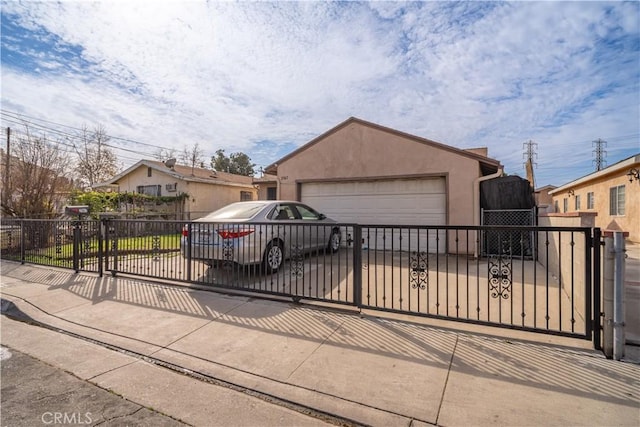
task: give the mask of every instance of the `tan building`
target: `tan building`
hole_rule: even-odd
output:
[[[554,212],[566,214],[574,214],[578,212],[586,212],[595,213],[595,226],[605,230],[616,230],[629,232],[629,240],[640,243],[640,153],[598,171],[568,183],[549,192],[553,200]]]
[[[253,183],[253,178],[245,176],[174,164],[150,160],[141,160],[112,179],[93,187],[98,190],[139,193],[154,196],[178,196],[182,194],[189,195],[185,199],[183,209],[190,219],[196,219],[233,202],[257,199],[257,190]]]
[[[350,118],[266,168],[266,173],[276,176],[274,182],[264,184],[275,189],[278,199],[292,199],[306,203],[338,221],[365,224],[416,225],[464,225],[479,224],[479,182],[501,175],[500,161],[488,158],[486,148],[463,150],[355,118]]]
[[[535,201],[540,213],[554,212],[553,201],[553,196],[549,193],[558,187],[551,185],[547,185],[540,188],[536,189],[534,193]]]

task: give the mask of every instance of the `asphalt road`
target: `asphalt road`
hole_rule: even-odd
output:
[[[94,426],[98,425],[119,426],[182,426],[186,424],[121,397],[18,351],[5,347],[0,347],[1,393],[1,408],[0,421],[2,426],[27,427],[42,425],[81,425]]]

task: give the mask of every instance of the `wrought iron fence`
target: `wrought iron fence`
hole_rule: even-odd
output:
[[[600,291],[598,229],[518,226],[411,226],[339,224],[323,225],[304,222],[241,224],[174,221],[154,221],[105,219],[93,221],[4,220],[2,225],[1,258],[99,273],[126,274],[249,292],[286,296],[298,301],[302,299],[352,305],[363,309],[380,310],[585,338],[591,338],[595,319],[599,319]],[[483,239],[490,233],[508,236],[498,253],[482,256]],[[530,257],[522,246],[529,241],[537,257]]]

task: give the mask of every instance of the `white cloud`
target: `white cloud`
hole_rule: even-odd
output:
[[[259,165],[278,160],[256,142],[270,140],[274,147],[302,144],[352,115],[462,148],[489,145],[491,155],[505,163],[510,173],[522,172],[522,143],[530,138],[538,141],[538,164],[544,179],[556,183],[552,166],[569,154],[588,161],[591,147],[577,154],[573,143],[607,136],[637,135],[618,142],[628,149],[638,148],[638,3],[530,2],[505,3],[391,2],[259,2],[101,1],[97,2],[2,2],[3,14],[19,14],[20,23],[43,43],[58,39],[57,54],[33,52],[41,72],[33,75],[13,66],[2,66],[2,106],[64,124],[103,123],[111,134],[171,148],[197,142],[212,154],[217,148],[246,151]],[[60,51],[72,56],[74,47],[82,50],[83,61],[54,62]],[[3,33],[3,50],[8,47],[24,53],[26,48]]]

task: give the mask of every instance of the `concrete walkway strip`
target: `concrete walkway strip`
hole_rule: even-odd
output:
[[[16,305],[27,317],[79,336],[76,338],[3,318],[1,341],[16,350],[40,354],[53,365],[66,369],[107,389],[117,390],[126,396],[138,396],[142,405],[151,406],[193,425],[213,425],[219,420],[232,426],[253,422],[262,425],[316,425],[326,421],[373,425],[640,425],[640,365],[607,360],[598,352],[584,348],[584,341],[563,340],[575,346],[543,344],[492,335],[496,328],[483,328],[481,334],[400,321],[374,318],[287,303],[233,296],[125,278],[103,278],[32,266],[3,268],[2,298]],[[113,349],[121,348],[130,352],[115,352],[77,338],[85,336]],[[548,336],[540,336],[542,342],[550,341]],[[177,372],[193,373],[192,378]]]

